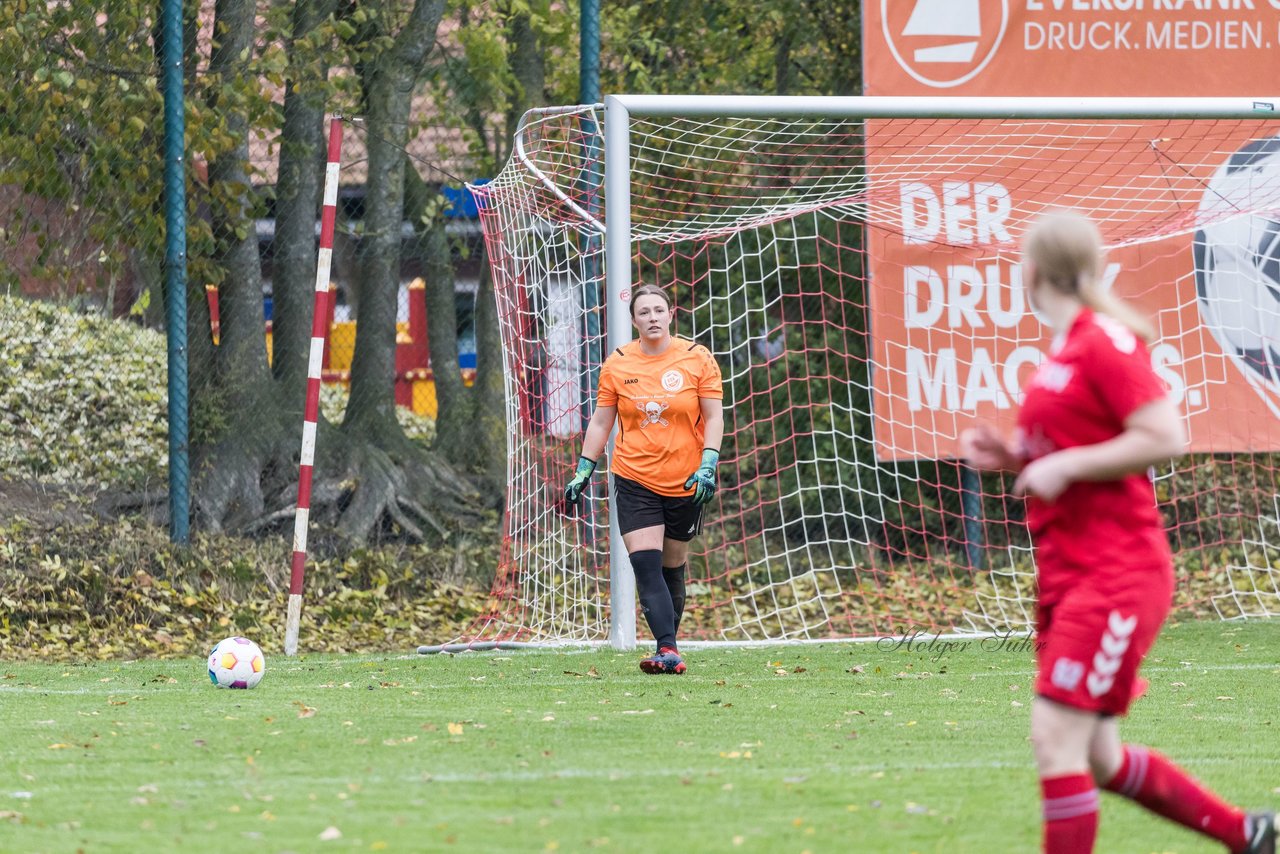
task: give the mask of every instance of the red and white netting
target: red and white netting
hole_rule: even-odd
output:
[[[726,424],[718,492],[691,557],[684,635],[721,640],[785,640],[854,637],[912,631],[986,631],[1027,628],[1034,612],[1034,564],[1021,506],[1002,477],[966,474],[955,460],[957,434],[977,419],[1011,427],[1021,385],[1050,343],[1023,292],[1017,246],[1027,222],[1050,206],[1078,207],[1098,220],[1110,249],[1106,282],[1149,314],[1159,328],[1152,361],[1186,411],[1195,453],[1158,473],[1157,490],[1177,556],[1180,607],[1226,618],[1280,613],[1280,542],[1273,452],[1280,446],[1280,127],[1264,121],[722,119],[631,120],[632,280],[667,287],[677,306],[676,331],[710,347],[724,372]],[[488,616],[474,627],[475,640],[601,641],[609,630],[609,508],[604,475],[598,475],[583,513],[566,513],[560,496],[575,464],[606,343],[602,115],[587,107],[530,113],[509,165],[478,193],[505,345],[510,480],[501,566]]]

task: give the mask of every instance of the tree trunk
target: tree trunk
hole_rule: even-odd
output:
[[[423,521],[443,534],[440,516],[459,518],[474,513],[475,492],[446,461],[431,455],[407,441],[397,420],[394,393],[397,317],[405,207],[406,148],[413,93],[444,10],[444,0],[416,0],[408,21],[396,37],[394,47],[359,65],[366,113],[367,171],[364,226],[359,252],[357,338],[351,373],[351,392],[342,428],[352,452],[351,473],[358,483],[341,513],[337,529],[354,540],[364,540],[386,526],[419,538]]]
[[[253,192],[248,173],[249,149],[248,143],[249,121],[243,110],[233,107],[220,109],[230,135],[236,140],[232,149],[217,156],[209,165],[210,192],[217,201],[213,206],[213,224],[226,275],[219,285],[219,302],[221,313],[220,373],[227,391],[235,398],[260,394],[267,374],[261,271],[257,241],[253,228]],[[209,66],[212,87],[230,87],[241,71],[253,44],[255,0],[217,0],[215,30],[221,37],[214,45]],[[222,107],[221,93],[215,88],[211,98],[215,107]]]
[[[222,93],[232,89],[253,47],[256,4],[251,0],[218,0],[215,11],[215,42],[209,66],[210,103],[222,116],[235,145],[209,163],[213,231],[226,275],[219,285],[221,332],[213,383],[192,392],[206,398],[199,404],[214,411],[208,423],[222,425],[200,437],[213,446],[195,449],[193,470],[200,471],[196,499],[197,514],[215,531],[224,524],[239,525],[261,515],[265,505],[260,473],[279,438],[278,410],[271,387],[266,355],[260,260],[253,224],[253,195],[247,169],[249,120],[243,108],[236,104],[225,105]]]
[[[342,429],[351,435],[401,441],[404,435],[396,420],[394,394],[395,346],[404,208],[405,154],[413,92],[444,11],[444,0],[416,0],[406,24],[396,36],[394,45],[362,68],[363,95],[366,106],[368,173],[365,201],[364,231],[359,254],[357,337],[351,372],[351,393]]]
[[[529,14],[523,13],[513,17],[508,26],[508,36],[511,47],[510,66],[518,87],[507,115],[507,131],[496,153],[498,162],[505,160],[520,119],[528,109],[545,104],[545,59]]]
[[[305,390],[315,297],[314,291],[317,255],[316,226],[326,154],[324,83],[328,76],[327,50],[322,49],[303,57],[298,46],[333,13],[337,0],[297,0],[293,17],[293,31],[288,49],[292,71],[285,92],[277,187],[273,275],[273,346],[272,369],[285,409],[300,416]]]
[[[492,281],[487,262],[483,264],[475,317],[477,357],[476,381],[471,389],[465,388],[456,370],[435,370],[437,396],[440,403],[435,449],[448,459],[457,461],[482,479],[483,492],[501,500],[506,473],[505,434],[505,396],[501,341]],[[431,357],[433,366],[456,365],[457,352],[452,287],[452,265],[442,223],[437,224],[426,237],[427,269],[433,273],[428,283]],[[540,44],[528,12],[514,16],[507,27],[511,66],[519,88],[505,117],[508,130],[503,143],[508,145],[521,116],[531,107],[545,100],[545,64]],[[494,160],[501,161],[506,153],[498,151]]]
[[[428,339],[438,406],[437,431],[434,448],[448,459],[455,460],[464,468],[471,468],[474,463],[473,451],[468,439],[469,425],[473,419],[471,390],[465,387],[458,366],[457,318],[454,266],[449,238],[446,234],[444,219],[436,217],[422,238],[423,256],[426,284]]]
[[[483,492],[495,496],[500,504],[507,480],[506,439],[506,414],[503,354],[493,280],[487,257],[482,264],[480,284],[476,300],[476,318],[477,376],[472,391],[475,397],[473,441],[476,446],[484,449],[480,470],[487,481]]]
[[[774,76],[774,94],[781,96],[790,95],[792,88],[793,75],[792,60],[792,47],[795,36],[795,23],[793,17],[787,17],[782,24],[782,31],[779,36],[775,49]]]
[[[402,66],[392,55],[384,56],[369,68],[365,79],[368,174],[365,196],[364,228],[359,249],[357,292],[359,309],[356,340],[351,371],[351,393],[343,428],[354,436],[393,437],[403,435],[395,418],[394,392],[396,327],[400,282],[405,162],[404,156],[415,71]]]

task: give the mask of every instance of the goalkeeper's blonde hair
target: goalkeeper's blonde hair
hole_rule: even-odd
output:
[[[1101,288],[1100,281],[1105,259],[1101,234],[1097,226],[1090,218],[1075,210],[1059,209],[1042,215],[1029,228],[1023,240],[1023,254],[1034,263],[1036,276],[1058,292],[1075,296],[1085,305],[1096,312],[1110,316],[1148,343],[1156,339],[1155,330],[1149,319],[1127,303]]]

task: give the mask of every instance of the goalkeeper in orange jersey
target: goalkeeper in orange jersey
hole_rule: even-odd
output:
[[[616,419],[619,427],[611,462],[614,485],[613,509],[634,572],[640,605],[656,643],[656,653],[639,662],[643,672],[681,674],[686,668],[675,641],[685,602],[685,580],[689,542],[700,530],[703,509],[716,493],[719,450],[723,434],[722,385],[720,368],[706,346],[671,335],[672,301],[665,291],[653,284],[636,288],[630,302],[631,319],[640,337],[610,354],[600,372],[596,408],[587,428],[576,472],[564,491],[568,503],[576,505],[596,467]]]

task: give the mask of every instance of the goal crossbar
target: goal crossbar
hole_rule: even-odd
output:
[[[1234,119],[1280,118],[1280,97],[1243,98],[1239,97],[1181,98],[1173,97],[1037,97],[815,96],[683,96],[623,94],[605,97],[605,109],[619,107],[636,117],[728,117],[889,119],[893,118],[1050,119]]]

